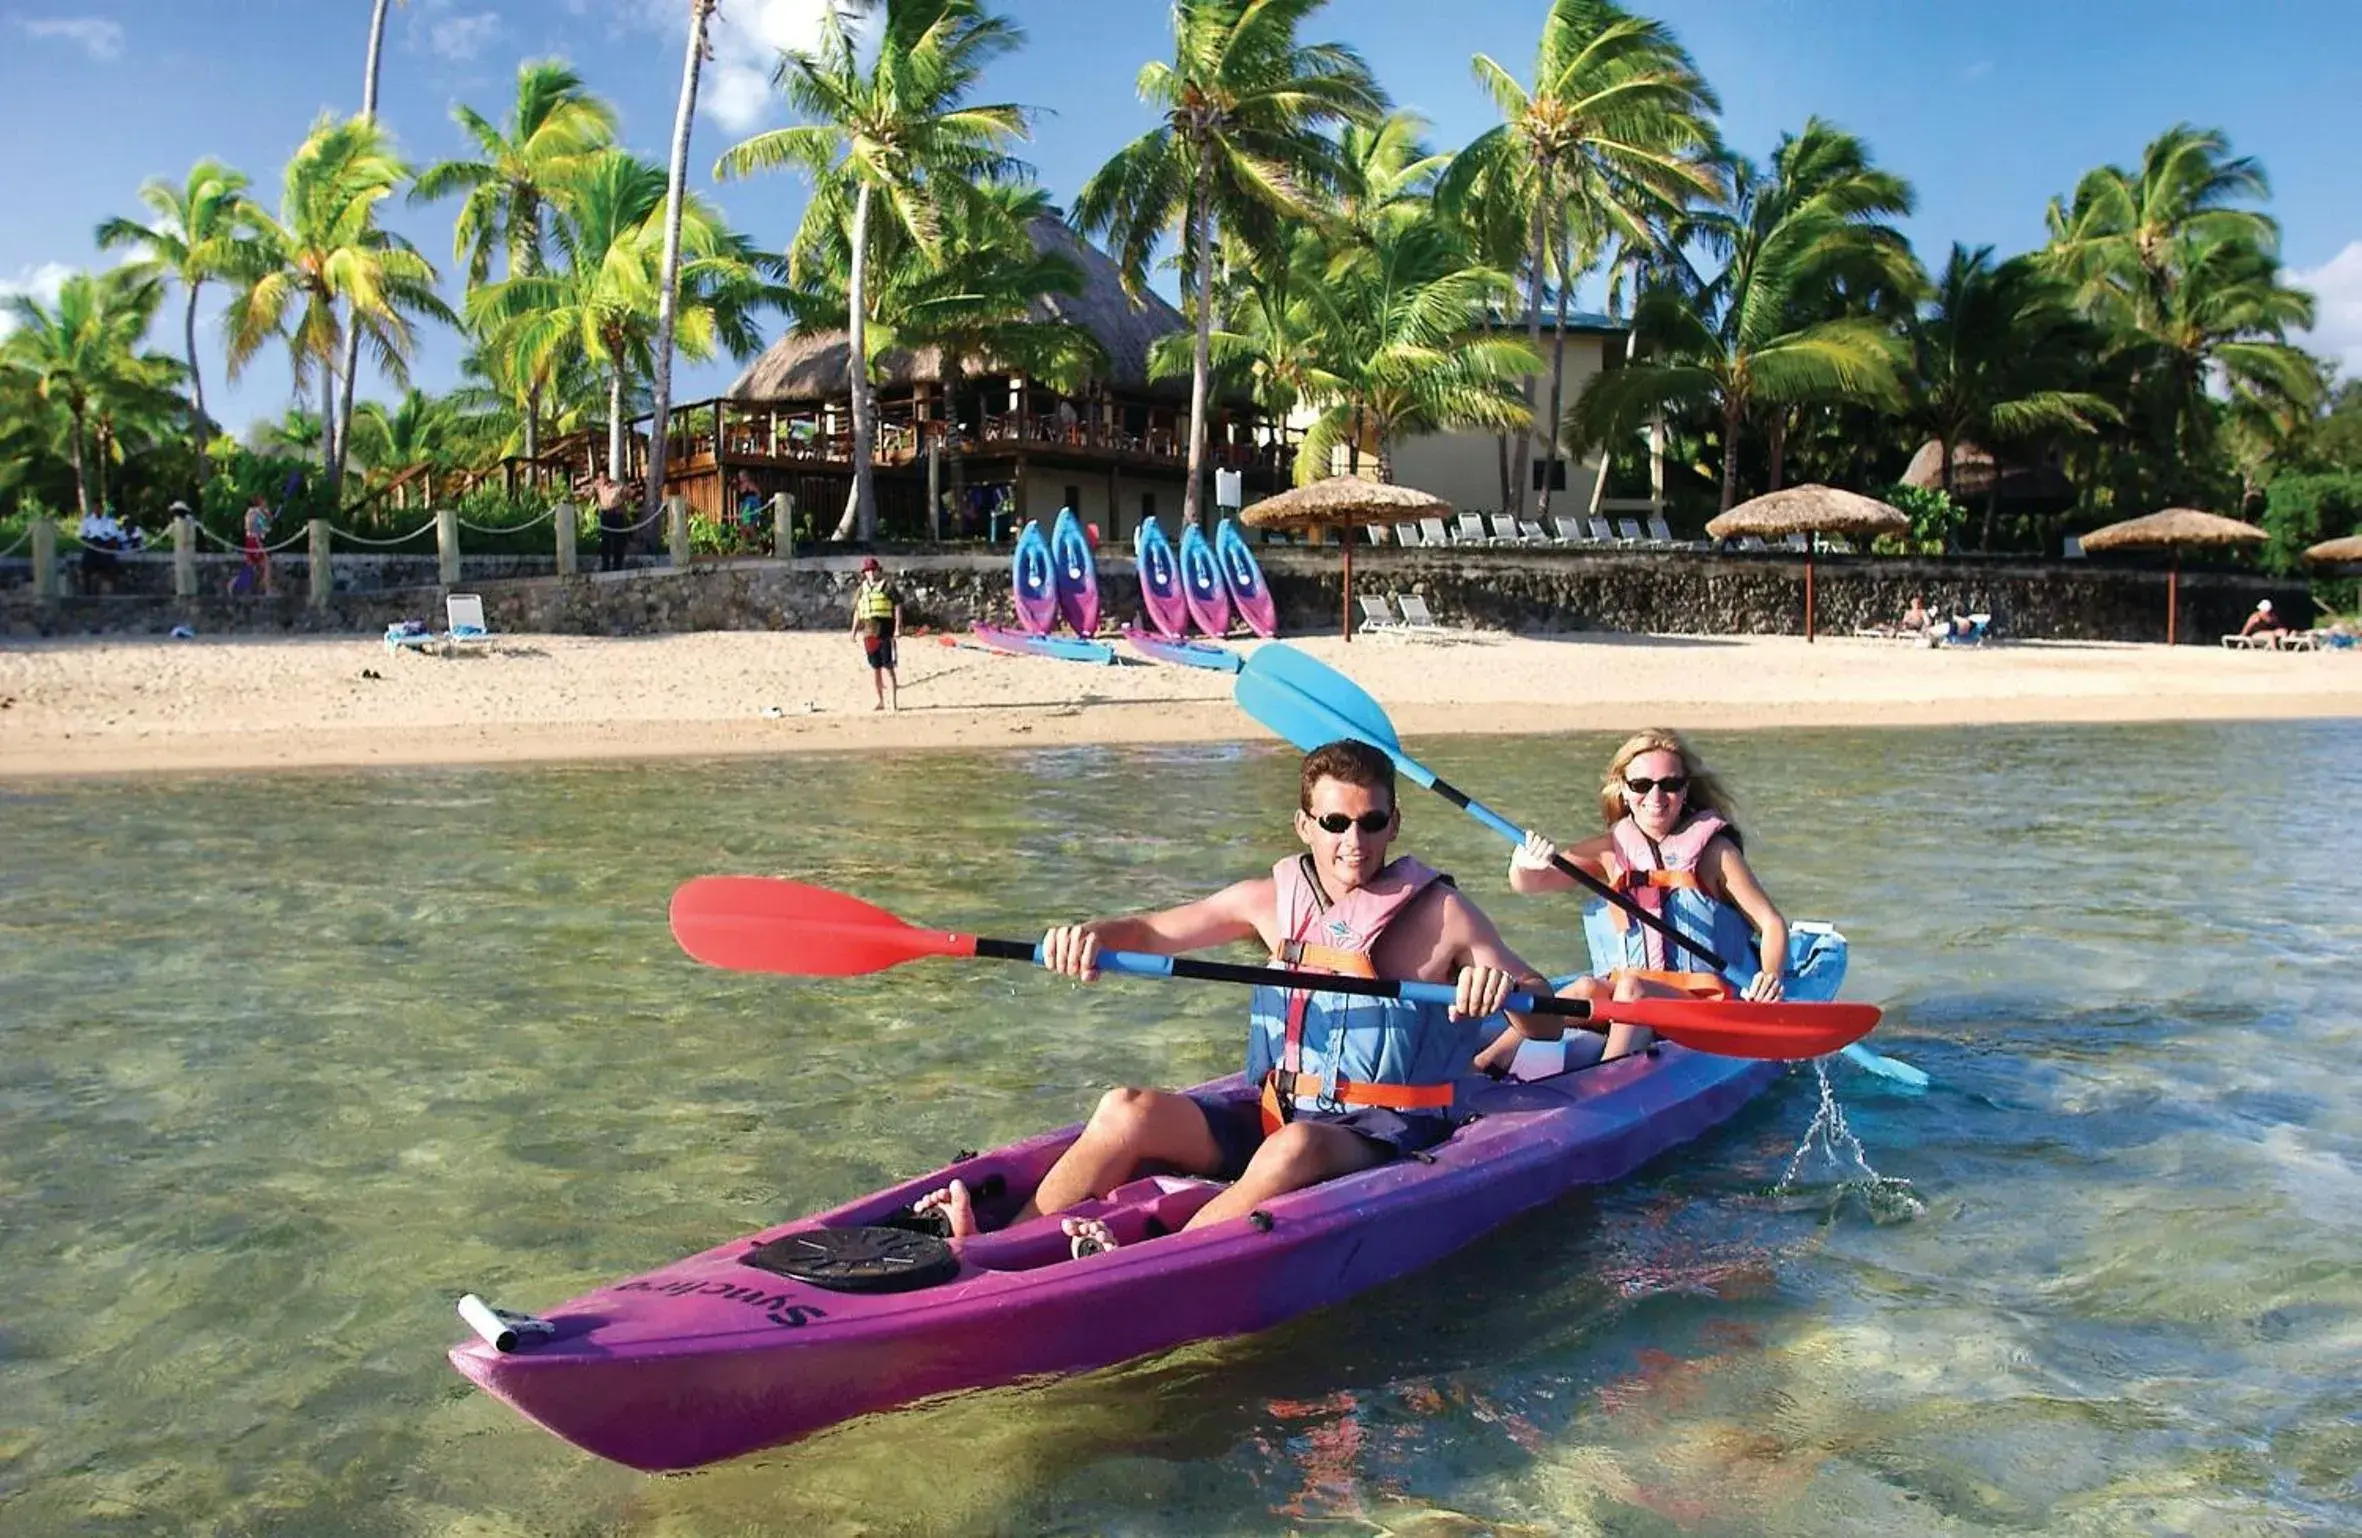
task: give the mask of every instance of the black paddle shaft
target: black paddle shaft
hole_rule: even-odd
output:
[[[1136,975],[1168,975],[1201,980],[1351,994],[1386,999],[1405,999],[1405,985],[1397,980],[1364,978],[1180,958],[1148,957],[1117,951],[1101,959],[1107,970]],[[1505,1007],[1516,1012],[1588,1020],[1595,1015],[1591,1001],[1532,994],[1521,989]],[[1036,945],[1027,942],[979,937],[974,942],[977,957],[1039,964]],[[1449,988],[1443,984],[1411,984],[1418,990]],[[1126,960],[1137,960],[1141,965],[1125,966]]]
[[[1719,971],[1727,971],[1731,964],[1711,948],[1643,908],[1625,894],[1616,891],[1586,872],[1562,855],[1554,855],[1552,865],[1559,871],[1680,947],[1711,963]],[[1438,776],[1432,780],[1430,788],[1456,806],[1486,822],[1507,829],[1511,825]]]

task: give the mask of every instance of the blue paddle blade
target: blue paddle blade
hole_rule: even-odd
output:
[[[1900,1060],[1877,1053],[1857,1042],[1847,1045],[1843,1050],[1844,1056],[1866,1071],[1913,1089],[1926,1089],[1932,1081],[1923,1070]]]
[[[1246,672],[1257,675],[1298,696],[1343,724],[1345,730],[1331,731],[1321,742],[1348,735],[1394,754],[1402,747],[1392,723],[1377,701],[1342,673],[1281,642],[1259,647],[1246,663]],[[1294,735],[1281,729],[1294,742]],[[1320,744],[1298,744],[1307,748]]]
[[[1256,660],[1273,648],[1267,646],[1248,659],[1234,682],[1234,700],[1244,711],[1306,753],[1339,740],[1361,741],[1386,753],[1400,775],[1423,787],[1432,786],[1435,776],[1388,741],[1375,741],[1359,728],[1359,724],[1337,713],[1324,701],[1305,694],[1255,668]]]

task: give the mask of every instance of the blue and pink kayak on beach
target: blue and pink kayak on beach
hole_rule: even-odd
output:
[[[1149,516],[1141,522],[1135,537],[1135,566],[1141,594],[1143,613],[1149,629],[1177,641],[1187,636],[1191,615],[1183,590],[1177,555],[1155,516]]]
[[[1464,1083],[1458,1131],[1428,1153],[1273,1198],[1249,1216],[1182,1233],[1186,1220],[1224,1187],[1212,1179],[1148,1174],[1063,1214],[1106,1222],[1121,1247],[1076,1260],[1056,1214],[994,1229],[1018,1208],[1081,1128],[1073,1125],[940,1167],[817,1215],[786,1222],[584,1294],[507,1329],[478,1306],[479,1334],[450,1350],[451,1364],[473,1382],[565,1440],[607,1459],[649,1471],[689,1469],[796,1440],[847,1420],[945,1393],[1103,1367],[1191,1342],[1258,1331],[1426,1266],[1576,1187],[1613,1181],[1729,1119],[1784,1072],[1781,1063],[1716,1056],[1669,1044],[1604,1065],[1532,1076],[1522,1052],[1516,1078]],[[917,1198],[956,1177],[976,1192],[988,1232],[954,1243],[893,1225]],[[1845,972],[1845,941],[1826,926],[1797,926],[1791,999],[1832,998]],[[1251,1090],[1235,1075],[1198,1092],[1246,1097]]]

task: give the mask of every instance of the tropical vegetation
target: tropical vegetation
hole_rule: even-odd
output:
[[[1726,143],[1714,89],[1671,27],[1608,0],[1538,0],[1530,66],[1469,60],[1493,112],[1463,145],[1437,144],[1336,34],[1353,12],[1318,0],[1175,0],[1170,49],[1140,66],[1136,88],[1154,121],[1082,181],[1065,216],[1019,155],[1039,108],[998,99],[991,72],[1026,40],[987,0],[889,0],[831,8],[814,48],[783,58],[775,86],[791,122],[723,150],[716,179],[790,170],[810,193],[791,243],[774,254],[733,228],[688,169],[711,0],[681,0],[689,21],[671,140],[647,155],[624,142],[616,110],[563,59],[523,60],[497,103],[453,106],[456,152],[416,170],[375,109],[388,0],[374,0],[360,112],[317,121],[262,198],[245,171],[210,159],[143,185],[94,238],[124,263],[9,302],[0,353],[0,511],[115,506],[154,521],[175,498],[208,509],[256,489],[367,525],[429,500],[502,498],[501,464],[573,475],[597,459],[661,492],[674,358],[748,357],[780,326],[849,332],[852,444],[837,538],[878,537],[875,376],[889,350],[939,347],[949,369],[1005,368],[1071,390],[1109,365],[1092,335],[1053,313],[1083,283],[1072,241],[1101,238],[1133,295],[1167,285],[1188,323],[1151,349],[1151,373],[1189,384],[1185,518],[1202,518],[1211,416],[1244,399],[1290,424],[1296,476],[1397,474],[1405,441],[1439,431],[1482,435],[1499,454],[1502,512],[1547,514],[1572,462],[1590,458],[1612,496],[1661,485],[1679,523],[1806,478],[1890,496],[1914,516],[1914,545],[2038,552],[2098,523],[2177,504],[2261,519],[2274,565],[2362,520],[2362,388],[2297,345],[2316,311],[2284,270],[2266,171],[2218,129],[2177,123],[2059,192],[2035,250],[1962,243],[1922,260],[1901,232],[1916,193],[1856,132],[1816,117],[1763,146]],[[301,395],[280,418],[225,437],[207,387],[284,351]],[[386,226],[396,199],[451,217],[448,269]],[[458,378],[434,391],[408,377],[430,329],[457,333]],[[1606,368],[1572,368],[1569,335],[1607,334]]]

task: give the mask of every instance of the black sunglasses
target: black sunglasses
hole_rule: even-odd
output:
[[[1645,776],[1625,778],[1624,785],[1628,792],[1635,797],[1645,796],[1653,789],[1661,789],[1669,796],[1678,796],[1684,793],[1689,783],[1688,775],[1671,775],[1651,780]]]
[[[1357,818],[1341,813],[1332,813],[1319,816],[1315,821],[1325,831],[1333,835],[1340,835],[1357,826],[1364,835],[1374,835],[1388,829],[1394,815],[1390,810],[1366,812]]]

